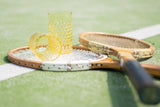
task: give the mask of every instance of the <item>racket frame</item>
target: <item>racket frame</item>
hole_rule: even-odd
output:
[[[60,61],[55,62],[51,61],[40,61],[28,60],[20,58],[15,56],[14,53],[18,52],[19,51],[29,49],[29,47],[27,46],[23,47],[22,47],[10,50],[8,53],[8,60],[13,63],[19,65],[32,68],[36,69],[40,69],[50,71],[74,71],[85,70],[92,69],[100,66],[99,65],[98,63],[97,65],[98,62],[106,59],[107,57],[107,55],[100,55],[95,59],[84,60],[76,61],[69,61],[71,62],[63,61],[64,62]],[[87,48],[78,46],[74,46],[72,47],[76,49],[80,49],[84,50],[89,51]],[[117,64],[118,66],[118,63]]]

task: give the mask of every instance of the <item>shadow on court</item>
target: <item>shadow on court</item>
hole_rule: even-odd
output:
[[[11,62],[7,59],[7,56],[6,56],[3,58],[4,62],[9,63]]]
[[[115,71],[115,72],[113,71],[111,72],[107,72],[107,81],[109,89],[110,97],[112,102],[112,106],[115,107],[137,107],[137,105],[132,91],[130,86],[129,85],[129,84],[126,77],[125,78],[125,74],[123,74],[120,70],[119,72]]]

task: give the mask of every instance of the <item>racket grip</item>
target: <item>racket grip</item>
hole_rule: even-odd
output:
[[[138,93],[139,97],[141,100],[143,102],[147,104],[155,104],[159,103],[160,99],[160,89],[153,81],[152,77],[148,74],[144,68],[142,68],[140,64],[135,60],[129,60],[125,61],[125,62],[123,66],[123,68],[126,72],[126,73],[133,84]]]

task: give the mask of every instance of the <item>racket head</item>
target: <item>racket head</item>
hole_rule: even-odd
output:
[[[73,46],[73,50],[72,53],[68,54],[61,55],[57,60],[53,61],[42,61],[34,54],[32,52],[29,48],[28,46],[24,46],[26,47],[22,47],[11,50],[8,53],[8,60],[15,64],[19,65],[36,69],[40,69],[48,71],[73,71],[86,70],[91,69],[92,64],[90,63],[95,62],[96,62],[104,60],[107,58],[107,55],[100,55],[92,52],[88,49],[84,47],[80,46]],[[44,46],[43,47],[44,49]]]
[[[80,44],[86,47],[94,52],[98,53],[111,55],[118,56],[118,52],[116,51],[122,52],[126,52],[132,54],[134,57],[139,59],[144,58],[148,58],[152,56],[153,56],[155,49],[152,45],[144,41],[133,38],[123,36],[115,34],[104,33],[100,32],[84,32],[79,35],[79,38]]]

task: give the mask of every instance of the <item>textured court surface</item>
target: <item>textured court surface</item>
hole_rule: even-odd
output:
[[[49,0],[41,1],[37,0],[31,1],[33,0],[23,0],[19,1],[13,0],[0,0],[0,15],[1,13],[0,22],[0,64],[3,65],[8,63],[6,56],[8,51],[14,48],[28,45],[29,36],[36,32],[48,32],[48,18],[47,14],[48,10],[54,9],[59,10],[69,10],[73,12],[73,44],[75,45],[79,44],[78,39],[78,34],[87,31],[106,32],[119,34],[127,32],[148,26],[156,25],[160,23],[160,1],[156,0],[123,0],[119,1],[115,0],[82,0],[78,1],[68,0]],[[111,107],[146,107],[147,105],[142,104],[139,99],[132,85],[126,76],[122,72],[110,70],[93,70],[81,72],[51,72],[39,71],[37,70],[32,72],[28,73],[6,80],[0,82],[0,107],[21,107],[19,106],[28,107],[34,106],[43,107]],[[144,62],[145,63],[156,64],[160,64],[160,35],[158,35],[151,37],[144,40],[155,46],[156,50],[154,57]],[[160,86],[160,79],[155,78],[155,80]],[[160,104],[156,106],[160,106]]]

